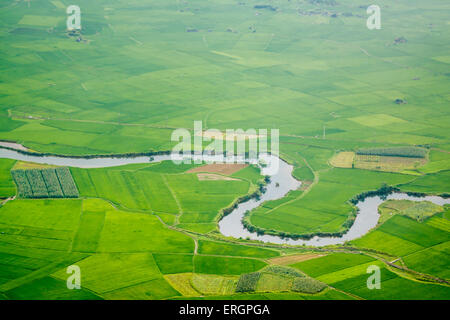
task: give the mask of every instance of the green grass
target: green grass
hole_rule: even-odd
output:
[[[195,174],[184,174],[174,170],[177,166],[166,164],[143,166],[128,166],[104,169],[72,169],[73,176],[80,191],[80,195],[87,197],[99,197],[107,199],[119,204],[125,208],[158,212],[176,214],[183,213],[180,219],[181,223],[212,223],[218,215],[220,209],[228,206],[239,196],[245,195],[248,191],[250,184],[246,181],[199,181]],[[154,172],[153,167],[157,167],[163,166]]]
[[[450,288],[442,285],[426,284],[408,280],[397,276],[396,278],[383,281],[381,285],[382,290],[369,290],[364,286],[351,291],[353,293],[366,299],[401,300],[446,300],[450,293]]]
[[[192,255],[167,254],[160,254],[156,253],[152,255],[162,274],[166,274],[187,273],[193,271],[193,259]]]
[[[237,277],[223,277],[212,275],[198,274],[194,274],[191,280],[192,286],[199,292],[206,295],[225,295],[234,293],[236,287],[237,281]]]
[[[321,282],[311,278],[298,278],[296,279],[295,279],[292,285],[292,290],[296,292],[310,293],[311,294],[317,293],[325,289],[326,285],[322,283]]]
[[[96,252],[105,220],[106,213],[109,208],[107,203],[97,199],[88,199],[83,201],[83,210],[80,217],[79,225],[72,244],[72,250],[83,252]]]
[[[102,298],[85,289],[75,290],[68,290],[66,282],[67,281],[55,279],[51,277],[46,277],[33,281],[6,292],[6,296],[10,299],[17,300],[97,300]]]
[[[194,269],[196,273],[212,274],[227,275],[239,275],[243,273],[247,273],[256,271],[266,266],[266,263],[259,260],[252,259],[238,258],[221,257],[205,256],[195,256],[194,261]]]
[[[352,241],[351,243],[358,247],[375,249],[382,252],[386,252],[398,256],[403,256],[410,253],[423,249],[424,248],[420,245],[412,242],[379,230],[375,230],[366,235],[359,239]]]
[[[291,265],[291,266],[300,270],[313,277],[317,277],[328,273],[332,271],[336,271],[348,268],[349,267],[358,265],[370,262],[376,259],[366,256],[357,254],[336,253],[310,260],[305,261]]]
[[[194,249],[194,241],[186,235],[177,232],[164,227],[156,217],[148,214],[111,210],[106,212],[104,224],[100,239],[97,248],[97,252],[147,252],[149,251],[161,253],[192,253]]]
[[[434,275],[441,278],[446,279],[450,279],[450,270],[447,268],[450,263],[450,241],[447,242],[413,253],[409,255],[405,256],[403,260],[408,267],[414,270],[424,273]]]
[[[427,201],[419,202],[404,200],[388,200],[379,206],[378,210],[381,215],[378,223],[383,223],[393,215],[397,214],[409,217],[419,222],[421,222],[437,213],[444,211],[443,207]]]
[[[277,274],[269,273],[262,273],[260,279],[259,277],[258,283],[254,291],[261,292],[273,292],[288,291],[291,287],[294,280],[293,278],[282,276]]]
[[[15,195],[16,192],[16,188],[13,181],[10,171],[13,166],[14,166],[15,162],[14,160],[4,159],[0,159],[0,198],[7,198]]]
[[[402,185],[401,188],[402,191],[409,191],[416,192],[437,194],[449,192],[447,191],[450,190],[450,171],[446,170],[441,172],[428,174],[424,176],[419,177],[410,183]]]
[[[441,230],[437,229],[425,224],[422,224],[402,216],[394,216],[381,226],[377,229],[379,230],[398,237],[405,240],[415,243],[422,246],[431,246],[450,240],[450,234]]]
[[[151,254],[147,253],[133,253],[131,254],[98,254],[87,258],[76,263],[82,272],[83,280],[82,286],[88,289],[101,294],[160,278],[163,278]],[[62,280],[67,280],[66,268],[54,273],[53,276]]]
[[[397,215],[395,215],[373,231],[361,238],[350,242],[359,247],[375,249],[384,252],[403,257],[410,254],[420,251],[428,247],[432,247],[440,244],[449,241],[450,237],[449,233],[443,230],[426,223],[420,223],[409,218]]]
[[[244,257],[265,258],[269,258],[279,256],[279,252],[272,250],[254,247],[238,245],[231,244],[199,240],[199,253],[202,254],[220,255],[229,256],[240,256]]]
[[[103,294],[104,299],[119,300],[158,300],[170,298],[180,296],[180,294],[174,289],[162,278],[158,278],[153,280],[111,291]]]
[[[255,210],[250,217],[251,223],[255,225],[266,229],[297,234],[307,234],[317,232],[339,232],[345,229],[343,225],[352,210],[351,205],[347,202],[354,196],[368,190],[375,190],[381,187],[384,183],[395,184],[411,180],[413,179],[405,175],[388,173],[377,173],[368,171],[341,169],[335,168],[321,174],[319,183],[306,195],[300,199],[292,201],[284,200],[285,204],[280,204],[274,208],[264,206]],[[327,201],[322,201],[326,197]]]
[[[17,200],[7,203],[5,206],[1,208],[0,223],[12,226],[18,226],[57,230],[64,231],[73,231],[77,226],[80,215],[82,200],[76,200],[68,199],[66,200]],[[19,212],[22,214],[17,214]]]

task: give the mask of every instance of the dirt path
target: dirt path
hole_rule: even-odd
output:
[[[12,201],[16,199],[16,196],[12,196],[14,197],[10,197],[4,200],[0,203],[0,206],[4,206],[7,202]]]

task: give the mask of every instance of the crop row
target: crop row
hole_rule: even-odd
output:
[[[49,197],[54,198],[59,198],[64,197],[64,195],[57,176],[55,170],[50,169],[48,170],[41,170],[42,175],[46,183],[48,193]]]
[[[413,147],[393,147],[389,148],[370,148],[360,149],[355,152],[359,155],[387,156],[403,157],[420,158],[425,158],[427,153],[425,149]]]
[[[18,187],[18,196],[22,198],[25,198],[32,197],[33,193],[30,185],[27,178],[26,173],[24,170],[14,170],[16,171],[12,171],[12,175],[15,182]]]
[[[76,186],[72,176],[69,169],[65,167],[63,168],[59,168],[55,169],[57,175],[65,197],[71,198],[75,198],[79,196],[79,194]]]
[[[26,176],[27,174],[28,181],[31,187],[34,199],[35,198],[46,198],[48,197],[48,193],[47,188],[40,170],[26,170]]]

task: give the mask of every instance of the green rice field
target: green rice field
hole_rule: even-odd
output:
[[[378,225],[363,236],[337,245],[315,247],[276,244],[223,236],[217,223],[243,199],[258,197],[268,179],[256,164],[224,172],[207,166],[204,173],[190,171],[207,163],[177,164],[167,161],[98,168],[40,165],[8,159],[1,154],[12,148],[22,153],[69,157],[126,156],[169,152],[178,142],[170,139],[176,129],[194,130],[194,121],[202,121],[203,130],[279,129],[280,157],[294,167],[292,175],[303,184],[278,200],[268,201],[245,215],[245,222],[261,234],[310,238],[322,234],[343,234],[350,228],[357,214],[354,199],[368,192],[391,187],[411,194],[450,197],[450,91],[450,6],[444,0],[380,0],[382,29],[370,31],[366,26],[368,2],[360,0],[205,0],[78,0],[76,4],[81,8],[81,30],[69,32],[66,23],[69,0],[4,0],[0,3],[0,256],[0,300],[252,300],[450,300],[450,206],[429,203],[390,200],[380,205]],[[69,290],[67,267],[77,265],[81,271],[81,289]],[[368,289],[368,269],[374,265],[380,269],[381,289]],[[395,163],[371,164],[382,158],[394,159]],[[201,144],[225,143],[217,138]],[[356,159],[366,165],[355,165]]]

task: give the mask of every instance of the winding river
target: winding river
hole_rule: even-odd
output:
[[[309,240],[295,240],[282,238],[278,236],[262,235],[248,231],[243,225],[241,221],[246,211],[255,209],[264,202],[270,200],[276,200],[284,197],[291,191],[299,188],[301,183],[292,176],[293,167],[284,161],[273,156],[262,156],[268,167],[261,168],[262,174],[271,176],[271,181],[266,187],[266,191],[259,200],[253,199],[240,204],[228,215],[219,222],[219,229],[223,235],[236,238],[245,238],[278,244],[305,245],[318,247],[328,245],[340,244],[360,237],[364,235],[377,225],[379,217],[378,206],[385,201],[378,196],[370,197],[357,203],[359,211],[354,223],[347,233],[340,237],[315,237]],[[175,159],[170,155],[143,156],[126,158],[109,157],[88,159],[51,156],[37,156],[25,154],[9,149],[5,149],[0,147],[0,158],[5,158],[43,164],[84,168],[101,168],[142,163],[153,163]],[[450,200],[437,196],[416,197],[401,193],[393,193],[386,199],[421,201],[429,201],[439,205],[450,204]],[[243,162],[243,159],[228,158],[229,162]],[[211,157],[205,160],[214,161],[215,157]],[[273,170],[274,166],[279,167],[279,170]],[[178,156],[175,160],[181,160]]]

